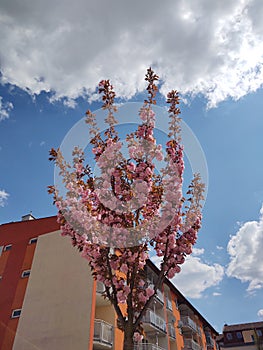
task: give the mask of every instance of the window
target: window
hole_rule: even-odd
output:
[[[5,246],[4,247],[4,251],[8,251],[11,250],[12,245],[10,244]]]
[[[26,270],[24,271],[23,271],[21,276],[22,278],[29,277],[30,273],[30,270]]]
[[[236,332],[236,335],[238,339],[242,339],[242,333],[240,332]]]
[[[260,337],[262,336],[262,330],[256,330],[257,335]]]
[[[33,244],[37,242],[37,238],[33,238],[29,240],[29,244]]]
[[[15,318],[19,317],[21,313],[21,309],[15,309],[17,310],[13,310],[12,315],[12,316],[10,317]]]
[[[228,340],[232,340],[232,334],[231,333],[227,333],[226,336]]]

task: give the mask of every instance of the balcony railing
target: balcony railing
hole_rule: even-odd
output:
[[[173,311],[172,305],[172,301],[168,298],[166,298],[166,306],[168,310]]]
[[[205,336],[206,336],[206,340],[207,348],[214,348],[215,343],[214,340],[211,335],[206,333]]]
[[[111,346],[113,345],[113,326],[105,322],[106,321],[96,319],[94,323],[94,342],[97,342]]]
[[[149,343],[142,343],[138,344],[134,346],[134,350],[166,350],[161,347],[157,345]]]
[[[189,328],[194,331],[200,334],[200,327],[198,327],[196,323],[188,316],[183,316],[181,319],[183,326],[183,328]]]
[[[105,291],[105,287],[103,283],[99,281],[97,281],[96,284],[96,292],[100,294],[104,293]]]
[[[162,292],[158,289],[157,289],[156,293],[156,297],[163,305],[164,301],[164,297]]]
[[[176,333],[174,325],[170,323],[168,323],[168,332],[170,337],[174,339],[176,338]]]
[[[145,315],[144,316],[142,320],[142,322],[150,324],[155,327],[161,330],[165,333],[166,333],[166,325],[164,319],[163,319],[159,316],[153,311],[151,310],[147,310]]]
[[[161,290],[157,289],[156,294],[155,296],[157,300],[163,304],[164,304],[164,298],[163,294]],[[149,280],[147,280],[149,287],[152,287],[150,288],[154,289],[154,284]]]
[[[198,343],[191,339],[185,339],[184,342],[184,350],[189,350],[187,349],[196,350],[202,350],[201,346]]]

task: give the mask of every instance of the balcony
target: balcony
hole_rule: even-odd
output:
[[[165,350],[165,349],[157,345],[149,343],[142,343],[138,344],[134,346],[134,350]]]
[[[168,323],[168,331],[170,338],[175,339],[176,339],[176,333],[174,325],[170,323]]]
[[[96,284],[96,293],[101,294],[105,292],[105,287],[103,283],[99,281],[97,281]]]
[[[157,288],[156,295],[156,299],[162,304],[164,304],[164,297],[162,292],[158,289]]]
[[[147,310],[146,313],[142,319],[142,321],[144,324],[144,330],[147,332],[149,332],[157,329],[161,331],[165,334],[166,334],[166,325],[164,320],[153,311],[151,310]]]
[[[168,298],[166,298],[166,308],[171,311],[173,311],[172,305],[172,301]]]
[[[96,306],[98,307],[102,306],[106,306],[110,305],[110,303],[108,299],[103,296],[103,294],[105,291],[105,287],[103,283],[99,281],[97,281],[96,284]]]
[[[206,333],[205,335],[206,339],[207,350],[208,349],[214,349],[215,342],[211,335]]]
[[[157,289],[155,296],[155,300],[156,300],[161,304],[160,307],[162,307],[164,303],[164,298],[163,294],[161,290]],[[147,280],[147,282],[150,288],[151,287],[153,290],[154,288],[154,284],[149,280]]]
[[[193,331],[199,334],[200,334],[200,327],[198,327],[196,323],[188,316],[184,316],[181,318],[182,326],[183,330],[188,331]]]
[[[195,350],[202,350],[201,346],[198,343],[191,339],[184,339],[184,348],[182,349],[186,350],[190,350],[188,349]]]
[[[97,350],[102,349],[108,349],[112,348],[113,342],[113,326],[105,322],[106,321],[96,319],[94,323],[94,334],[93,341],[94,343],[93,348]]]

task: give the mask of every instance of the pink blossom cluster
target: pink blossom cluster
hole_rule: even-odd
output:
[[[86,257],[94,270],[98,279],[107,285],[109,281],[105,278],[106,269],[102,263],[98,269],[97,259],[101,257],[100,242],[108,246],[110,242],[119,243],[121,248],[127,245],[127,238],[131,232],[135,235],[137,240],[141,238],[139,230],[134,229],[134,221],[140,228],[143,224],[147,229],[151,229],[150,237],[151,243],[156,251],[157,256],[161,257],[165,255],[169,257],[165,262],[164,270],[169,278],[173,277],[180,269],[179,265],[183,263],[185,254],[190,254],[192,245],[196,239],[196,233],[200,226],[200,212],[189,211],[187,218],[191,217],[196,222],[185,232],[181,232],[180,238],[177,236],[183,226],[182,213],[182,176],[184,168],[183,155],[183,148],[174,140],[167,141],[166,154],[167,164],[163,172],[163,178],[162,182],[155,177],[153,157],[149,157],[149,148],[156,146],[153,137],[154,121],[150,127],[146,124],[140,125],[135,133],[127,137],[133,150],[130,154],[131,158],[126,162],[121,153],[121,143],[117,138],[108,137],[102,146],[99,142],[94,145],[93,151],[102,175],[96,179],[91,177],[89,179],[92,184],[88,186],[81,178],[84,174],[83,157],[83,152],[75,147],[73,154],[73,173],[68,170],[60,155],[57,159],[61,172],[64,177],[65,186],[68,191],[65,199],[58,197],[56,203],[59,210],[66,219],[66,223],[62,227],[63,236],[69,234],[73,239],[74,243],[82,250],[82,256]],[[118,302],[126,302],[130,289],[121,285],[126,281],[122,277],[116,278],[115,284]],[[123,262],[124,254],[119,258],[115,255],[115,260],[110,260],[111,269],[127,274],[128,270],[127,264]],[[146,302],[151,295],[150,290],[146,288],[139,291],[137,302]],[[158,218],[165,225],[160,233],[160,225],[152,225]],[[130,210],[135,208],[141,212],[137,217]],[[142,142],[144,140],[148,141],[145,148]],[[146,259],[142,259],[143,268]],[[147,117],[154,115],[148,112]],[[143,282],[139,279],[138,284]],[[146,118],[144,113],[142,119]],[[125,206],[128,202],[129,208]]]
[[[52,190],[58,210],[58,221],[61,226],[62,235],[71,237],[72,244],[77,247],[90,266],[94,277],[105,284],[105,296],[113,303],[119,318],[125,327],[126,314],[122,316],[118,304],[127,304],[127,310],[131,307],[136,331],[138,327],[137,316],[141,316],[145,306],[153,297],[165,277],[171,278],[180,271],[180,265],[184,263],[186,255],[190,254],[197,238],[197,233],[201,226],[201,204],[203,187],[199,175],[195,175],[188,192],[189,198],[185,199],[182,192],[184,164],[183,157],[183,148],[178,141],[178,94],[172,91],[168,98],[171,104],[170,113],[170,129],[177,137],[172,137],[167,141],[165,151],[161,145],[157,145],[154,134],[155,114],[151,106],[156,92],[156,86],[151,82],[148,87],[149,97],[139,112],[142,122],[135,131],[129,134],[126,139],[130,158],[126,160],[122,153],[122,144],[114,125],[116,121],[112,113],[117,110],[113,105],[114,92],[108,80],[103,80],[99,86],[99,91],[103,93],[104,109],[108,110],[107,120],[109,127],[103,135],[99,134],[95,117],[91,112],[87,111],[87,122],[91,127],[93,154],[100,171],[99,176],[94,176],[84,162],[84,152],[76,147],[73,151],[71,165],[65,161],[60,151],[52,150],[51,154],[59,169],[65,187],[64,194],[58,193],[57,189]],[[145,273],[145,267],[148,257],[149,244],[153,247],[157,256],[162,258],[159,286],[148,285]],[[159,175],[156,170],[156,162],[164,159],[166,164]],[[140,333],[133,333],[136,340],[140,339]]]

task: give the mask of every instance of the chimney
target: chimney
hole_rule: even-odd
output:
[[[21,220],[22,218],[22,221],[35,220],[35,218],[32,214],[31,211],[30,214],[29,214],[22,216]]]

